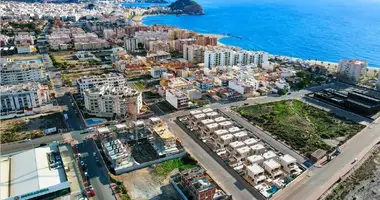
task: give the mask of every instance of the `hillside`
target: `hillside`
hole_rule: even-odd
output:
[[[204,13],[203,9],[199,4],[194,1],[190,0],[177,0],[168,6],[174,12],[178,14],[199,15],[203,15]]]

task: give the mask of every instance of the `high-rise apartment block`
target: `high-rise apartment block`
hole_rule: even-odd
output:
[[[111,73],[107,74],[89,76],[84,76],[80,77],[77,81],[78,92],[82,95],[83,95],[84,90],[105,85],[117,86],[126,84],[126,79],[123,74],[117,73]]]
[[[36,82],[45,81],[47,80],[47,76],[45,72],[45,68],[43,63],[21,63],[9,62],[5,64],[0,66],[0,83],[1,85],[8,84],[14,84],[28,82]]]
[[[120,116],[126,116],[137,117],[142,107],[142,94],[136,90],[132,89],[125,85],[114,86],[110,85],[103,85],[105,86],[97,87],[93,88],[84,90],[84,99],[86,111],[91,114],[98,116],[111,117],[115,115]]]
[[[0,110],[3,112],[22,110],[30,109],[42,106],[45,103],[49,103],[49,91],[47,87],[45,87],[38,83],[28,82],[30,83],[22,83],[14,85],[6,85],[0,86],[1,99]]]
[[[355,84],[359,82],[360,77],[366,73],[366,70],[368,65],[367,61],[365,61],[354,59],[356,60],[341,60],[339,63],[338,70],[339,80],[345,82]]]

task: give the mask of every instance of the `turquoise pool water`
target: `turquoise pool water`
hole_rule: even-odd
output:
[[[16,63],[42,63],[42,59],[40,58],[36,58],[38,59],[31,59],[19,60],[15,60]]]
[[[108,120],[97,118],[89,118],[91,119],[86,119],[86,122],[88,126],[90,126],[102,124],[106,122]]]

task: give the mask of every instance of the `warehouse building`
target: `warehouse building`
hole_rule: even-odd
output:
[[[67,178],[58,149],[50,146],[42,147],[29,150],[10,156],[1,158],[1,199],[10,200],[26,200],[53,199],[66,194],[70,193],[70,184]]]

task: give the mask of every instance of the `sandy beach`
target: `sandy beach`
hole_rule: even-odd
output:
[[[204,33],[197,33],[200,35],[211,37],[216,37],[219,41],[219,39],[227,37],[227,36],[219,34]]]
[[[142,15],[140,16],[134,16],[132,19],[133,21],[139,24],[143,24],[142,23],[143,18],[150,16],[156,16],[154,15]]]

